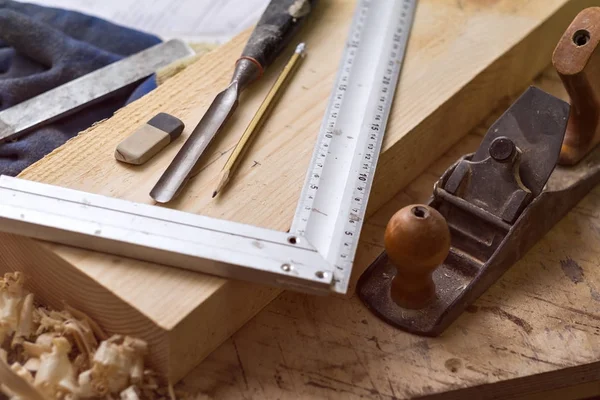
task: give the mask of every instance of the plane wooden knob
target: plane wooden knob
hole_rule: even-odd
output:
[[[432,278],[432,273],[447,257],[450,247],[450,232],[444,217],[436,209],[423,205],[410,205],[403,208],[393,215],[387,225],[384,239],[387,255],[398,271],[391,284],[391,298],[401,307],[411,309],[419,309],[424,307],[435,298],[435,285]]]

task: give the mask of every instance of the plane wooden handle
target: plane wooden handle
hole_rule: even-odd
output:
[[[250,59],[259,64],[262,70],[266,69],[279,55],[282,51],[290,42],[316,4],[317,0],[272,0],[265,10],[250,37],[242,53],[242,59]]]
[[[561,151],[559,163],[563,165],[575,165],[600,142],[600,7],[591,7],[583,10],[576,16],[565,32],[557,45],[553,54],[552,62],[568,93],[571,101],[571,110],[566,133]]]

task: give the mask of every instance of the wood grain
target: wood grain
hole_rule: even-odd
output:
[[[519,91],[550,62],[551,50],[575,14],[592,0],[420,0],[405,63],[370,201],[370,213],[374,212],[486,116],[495,105]],[[109,331],[133,334],[151,341],[153,366],[176,381],[280,293],[276,290],[78,249],[31,241],[32,254],[48,253],[52,258],[52,279],[31,283],[40,286],[73,285],[70,301],[99,321]],[[253,89],[244,94],[234,119],[210,149],[203,171],[172,206],[190,212],[282,230],[289,228],[341,53],[355,2],[348,0],[333,0],[321,3],[300,39],[307,42],[308,54],[294,81],[299,83],[290,86],[239,169],[228,190],[213,202],[210,197],[220,168],[288,56],[284,56]],[[206,55],[152,93],[121,110],[114,117],[89,129],[21,174],[24,178],[150,204],[148,193],[219,90],[228,83],[234,60],[239,56],[249,31]],[[188,128],[179,139],[141,168],[118,164],[113,158],[114,146],[160,110],[181,118]],[[21,262],[13,267],[25,270],[32,280],[42,279],[35,272],[39,267],[20,246],[8,239],[2,246],[15,248],[0,253],[0,264],[6,265],[19,258]],[[365,240],[356,267],[359,272],[371,261],[370,242]],[[124,309],[116,313],[111,299],[116,297]],[[109,298],[85,296],[89,293],[105,293]],[[16,251],[25,252],[18,257],[6,257]],[[72,278],[85,275],[85,281]]]
[[[515,265],[439,338],[426,338],[404,333],[384,323],[368,311],[356,296],[349,298],[320,298],[286,292],[270,304],[185,378],[180,386],[192,392],[199,392],[212,399],[234,398],[255,399],[384,399],[394,400],[415,398],[437,400],[489,399],[556,400],[582,399],[600,395],[600,274],[598,270],[600,239],[600,186],[591,193],[519,262]],[[508,101],[487,119],[366,221],[359,256],[360,261],[371,260],[382,251],[385,225],[393,213],[405,205],[427,200],[439,175],[463,154],[474,151],[489,127],[509,105]],[[534,83],[539,87],[566,100],[566,94],[555,72],[550,68]]]

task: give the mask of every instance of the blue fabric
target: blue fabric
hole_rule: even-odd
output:
[[[0,111],[8,108],[32,97],[161,42],[158,37],[123,27],[95,17],[76,12],[7,0],[0,0]],[[155,77],[151,77],[141,83],[125,88],[113,97],[23,136],[14,141],[0,144],[0,174],[15,176],[24,169],[96,122],[109,117],[118,109],[148,93],[156,87]]]

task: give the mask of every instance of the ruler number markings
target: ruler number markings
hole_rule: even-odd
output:
[[[356,54],[356,48],[358,48],[360,43],[361,35],[368,12],[369,5],[370,1],[365,1],[362,5],[359,18],[356,24],[354,31],[351,36],[352,40],[346,44],[348,48],[345,55],[346,59],[337,82],[341,82],[335,86],[335,92],[333,97],[333,101],[327,111],[328,118],[326,124],[325,134],[321,139],[319,145],[319,151],[315,160],[311,174],[310,182],[304,197],[303,215],[300,221],[307,223],[310,215],[313,211],[313,202],[316,196],[319,186],[321,176],[331,143],[334,137],[336,123],[344,98],[344,93],[347,89],[347,83],[349,79]],[[296,234],[303,235],[306,231],[301,228]]]
[[[334,270],[334,292],[346,293],[364,219],[367,204],[388,118],[400,71],[416,5],[416,0],[381,1],[377,0],[359,0],[340,62],[308,171],[292,226],[293,231],[312,245]]]
[[[404,39],[404,28],[407,23],[406,19],[412,0],[405,0],[398,27],[393,36],[392,48],[384,75],[381,82],[380,95],[376,110],[370,125],[370,129],[361,167],[358,176],[351,204],[351,209],[344,232],[345,238],[338,261],[335,266],[337,270],[344,271],[348,277],[353,263],[353,259],[358,243],[358,236],[362,227],[359,216],[364,214],[366,207],[365,197],[370,189],[377,160],[382,143],[380,136],[384,134],[386,122],[382,114],[389,112],[396,83],[392,86],[393,77],[397,80],[400,72],[401,64],[405,49],[402,43]]]

